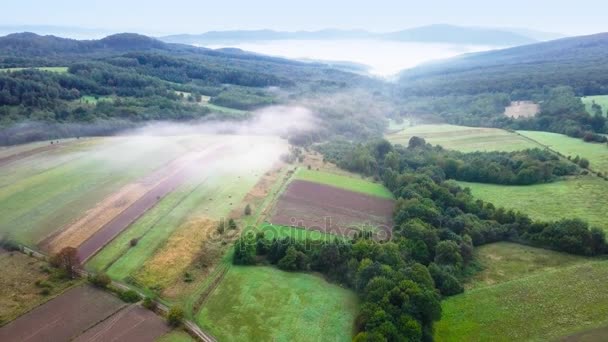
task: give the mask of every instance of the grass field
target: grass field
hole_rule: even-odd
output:
[[[381,184],[368,181],[363,179],[350,177],[326,172],[309,170],[303,168],[299,168],[294,176],[295,179],[303,180],[332,186],[344,189],[384,198],[393,199],[394,197],[390,191]]]
[[[436,125],[420,125],[407,128],[398,132],[386,135],[386,138],[393,143],[407,146],[411,137],[416,136],[425,138],[427,142],[436,145],[440,145],[445,148],[464,152],[485,151],[514,151],[539,147],[538,145],[531,141],[514,133],[500,129],[471,127],[442,124]]]
[[[588,113],[593,114],[592,106],[593,102],[601,106],[604,116],[606,116],[608,111],[608,95],[599,95],[595,96],[591,96],[583,97],[581,99],[585,106]]]
[[[0,327],[33,308],[47,301],[62,292],[69,287],[75,284],[75,282],[62,280],[52,276],[46,270],[50,268],[47,263],[18,252],[9,253],[0,249],[0,270],[2,270],[2,275],[0,278]],[[41,293],[46,288],[50,292],[45,295]]]
[[[179,330],[174,330],[167,334],[156,340],[156,342],[195,342],[196,340],[192,338],[189,334],[183,331]]]
[[[197,317],[199,324],[220,340],[292,341],[297,340],[320,341],[351,341],[353,326],[358,307],[358,303],[355,294],[336,285],[328,283],[320,277],[310,274],[285,272],[269,267],[241,267],[233,266],[220,285],[211,296]]]
[[[24,70],[31,69],[35,69],[39,70],[44,71],[59,73],[67,73],[68,71],[68,67],[36,67],[34,68],[0,68],[0,72],[11,72]]]
[[[540,143],[564,155],[573,157],[578,156],[586,158],[590,161],[590,167],[592,170],[599,171],[603,173],[608,173],[608,147],[606,144],[592,143],[587,143],[580,139],[569,137],[561,134],[545,132],[529,131],[519,131],[519,133]]]
[[[482,267],[482,271],[478,273],[468,281],[466,285],[467,289],[475,288],[494,285],[517,279],[544,271],[556,270],[560,268],[582,263],[589,262],[591,259],[558,252],[511,243],[504,242],[500,242],[482,246],[475,249],[475,257]]]
[[[95,105],[99,102],[112,102],[115,100],[111,97],[109,96],[83,96],[79,99],[74,102]]]
[[[493,203],[494,205],[516,210],[526,213],[535,219],[550,221],[566,218],[581,218],[596,226],[602,228],[608,232],[608,221],[606,221],[606,208],[608,208],[608,182],[598,177],[592,176],[582,176],[556,182],[526,186],[511,186],[476,183],[459,182],[461,186],[471,188],[474,197]]]
[[[435,336],[437,341],[548,341],[583,331],[608,326],[608,288],[605,283],[608,278],[608,261],[593,261],[585,263],[549,270],[493,286],[477,288],[442,301],[443,319],[437,323]]]

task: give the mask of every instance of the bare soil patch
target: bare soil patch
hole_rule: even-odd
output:
[[[0,341],[7,342],[48,341],[68,341],[79,336],[83,332],[116,313],[125,305],[120,299],[108,293],[89,286],[84,285],[68,290],[63,294],[29,312],[0,329]]]
[[[526,118],[533,117],[539,113],[540,109],[539,105],[533,102],[529,101],[513,101],[510,106],[505,109],[505,115],[512,118]]]
[[[394,201],[311,182],[298,180],[294,180],[289,185],[278,201],[270,221],[275,224],[297,227],[341,235],[349,235],[359,230],[364,226],[373,227],[389,235],[392,230],[392,217],[394,206]]]
[[[121,310],[99,324],[88,330],[73,341],[78,342],[94,342],[117,341],[142,342],[154,341],[171,330],[169,326],[161,318],[151,311],[143,308],[138,305],[132,305],[127,308]]]

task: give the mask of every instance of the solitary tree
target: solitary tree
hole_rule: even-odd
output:
[[[174,327],[178,326],[182,323],[184,316],[184,310],[179,307],[175,306],[170,309],[168,313],[167,318],[169,324]]]
[[[251,207],[248,203],[244,210],[244,214],[247,216],[251,215],[252,211]]]
[[[77,274],[77,271],[80,267],[80,260],[77,254],[77,249],[73,247],[65,247],[51,259],[51,264],[56,267],[65,270],[68,275],[72,278],[75,278]]]

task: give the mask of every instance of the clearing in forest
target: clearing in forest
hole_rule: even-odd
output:
[[[513,101],[509,106],[505,108],[504,114],[508,117],[517,119],[518,118],[528,118],[533,117],[540,112],[540,106],[532,101]]]

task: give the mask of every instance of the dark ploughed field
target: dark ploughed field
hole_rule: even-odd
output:
[[[270,222],[274,224],[299,227],[341,235],[349,235],[365,226],[375,227],[377,231],[381,231],[389,234],[392,230],[392,217],[394,206],[394,201],[321,184],[299,180],[293,180],[278,201]]]
[[[153,313],[135,305],[128,307],[118,298],[110,294],[87,285],[83,285],[69,290],[55,298],[13,321],[0,329],[0,341],[5,342],[46,341],[58,342],[75,340],[80,341],[108,341],[112,340],[127,341],[151,341],[161,336],[169,330],[164,321]]]

